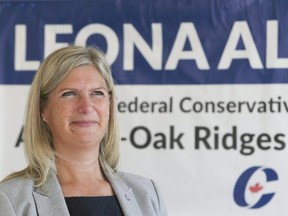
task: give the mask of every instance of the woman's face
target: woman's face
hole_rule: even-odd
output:
[[[43,120],[49,125],[53,139],[54,144],[56,149],[78,148],[80,147],[84,149],[93,146],[98,148],[101,141],[107,129],[109,117],[109,108],[110,104],[109,99],[109,95],[105,81],[96,68],[91,65],[75,67],[66,78],[59,85],[59,86],[50,93],[47,104],[42,111]]]

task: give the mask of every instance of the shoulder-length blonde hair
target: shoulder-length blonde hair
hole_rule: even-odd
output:
[[[110,97],[110,115],[108,129],[101,143],[99,153],[99,160],[101,167],[111,173],[116,172],[119,161],[119,147],[120,137],[118,128],[118,124],[116,116],[116,98],[113,80],[110,68],[101,50],[96,47],[83,47],[72,45],[57,50],[52,53],[43,61],[38,70],[33,81],[30,89],[26,111],[24,130],[24,146],[28,167],[22,171],[12,174],[5,179],[8,179],[16,176],[27,175],[33,178],[39,187],[44,184],[51,169],[57,172],[55,162],[56,153],[54,148],[51,134],[47,124],[41,119],[41,111],[48,99],[49,94],[61,83],[74,68],[84,65],[94,65],[106,82]]]

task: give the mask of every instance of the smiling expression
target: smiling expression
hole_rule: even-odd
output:
[[[42,112],[43,118],[49,127],[52,135],[55,148],[69,147],[78,148],[80,145],[83,149],[86,146],[95,146],[99,147],[100,142],[104,136],[108,126],[110,101],[109,103],[109,94],[105,80],[93,65],[84,65],[72,69],[70,73],[49,95],[47,103]]]

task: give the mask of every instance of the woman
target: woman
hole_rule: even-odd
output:
[[[69,46],[52,52],[42,63],[32,83],[29,95],[24,130],[25,151],[28,163],[27,168],[22,171],[14,173],[4,179],[0,186],[0,216],[21,215],[59,216],[72,215],[129,215],[133,216],[144,215],[167,215],[163,203],[153,182],[145,178],[117,171],[117,167],[119,160],[119,134],[117,126],[115,92],[110,69],[102,53],[99,49],[91,47],[85,48],[77,46]]]

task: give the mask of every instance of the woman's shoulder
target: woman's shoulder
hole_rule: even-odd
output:
[[[130,173],[119,171],[117,171],[116,175],[120,178],[123,183],[130,188],[134,189],[133,190],[138,192],[142,194],[144,193],[153,194],[157,196],[158,190],[153,180],[142,176]]]
[[[1,216],[3,211],[5,215],[36,215],[36,209],[34,195],[35,187],[34,180],[33,180],[27,176],[20,176],[22,175],[14,176],[10,175],[9,177],[4,180],[0,183],[0,212]]]
[[[0,182],[0,191],[4,192],[6,194],[17,195],[18,192],[30,191],[32,191],[34,187],[34,181],[30,178],[26,176],[17,176],[4,181]]]
[[[166,208],[162,197],[157,186],[152,179],[134,174],[129,173],[125,172],[117,171],[116,174],[127,187],[132,189],[135,197],[140,203],[141,201],[142,210],[145,211],[148,209],[154,209],[156,213],[156,215],[167,215]],[[148,213],[144,215],[155,215],[150,212],[151,214]]]
[[[130,186],[136,184],[142,184],[146,185],[146,184],[150,185],[153,184],[153,181],[150,179],[146,177],[130,173],[121,171],[117,171],[117,173],[116,173],[119,178],[126,183],[129,183]]]

